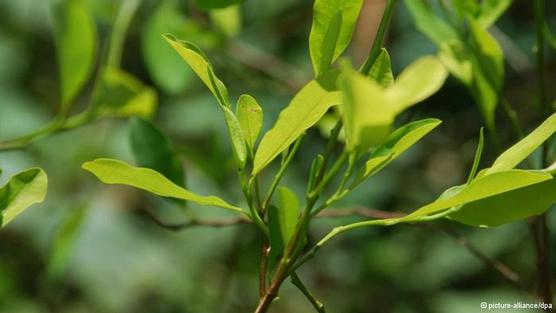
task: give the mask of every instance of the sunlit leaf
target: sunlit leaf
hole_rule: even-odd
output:
[[[244,213],[242,209],[229,204],[220,198],[215,196],[203,196],[196,194],[177,185],[161,174],[151,169],[132,166],[122,161],[111,159],[104,159],[102,158],[83,163],[82,168],[94,174],[98,179],[107,184],[116,184],[127,185],[147,191],[163,197],[167,197],[191,201],[206,206],[213,206],[222,208],[237,212]]]
[[[226,107],[230,107],[229,99],[227,90],[224,84],[216,76],[210,63],[202,51],[196,46],[190,42],[179,40],[171,35],[167,34],[163,36],[169,44],[177,51],[182,58],[191,68],[209,89],[215,97],[220,105]]]
[[[192,73],[190,69],[185,65],[181,59],[165,41],[161,35],[165,33],[175,33],[181,37],[186,35],[186,31],[189,26],[184,16],[180,14],[178,10],[168,2],[163,2],[152,14],[146,23],[142,33],[142,51],[146,67],[154,81],[166,92],[175,94],[179,92],[191,81]]]
[[[69,110],[71,103],[83,87],[92,73],[96,50],[96,26],[92,16],[88,9],[85,1],[81,0],[58,0],[53,7],[53,15],[55,34],[57,49],[57,56],[61,80],[62,113],[66,114]]]
[[[347,47],[349,43],[360,12],[363,0],[316,0],[313,9],[313,21],[309,39],[309,45],[311,58],[317,78],[328,69],[329,65],[337,59]]]
[[[254,161],[253,176],[259,172],[290,145],[309,128],[318,122],[323,115],[333,106],[339,104],[341,100],[341,92],[335,91],[338,72],[332,71],[319,78],[310,82],[301,89],[295,96],[289,104],[280,114],[274,126],[263,137],[255,154]]]
[[[441,123],[441,121],[437,119],[424,119],[407,124],[399,128],[392,132],[383,144],[375,150],[369,159],[357,174],[352,186],[352,188],[360,183],[370,176],[375,174],[402,154]]]
[[[552,179],[552,176],[546,173],[538,171],[539,172],[511,169],[513,170],[502,171],[477,178],[467,185],[458,186],[460,189],[448,196],[442,196],[435,201],[413,212],[409,215],[403,218],[404,221],[410,221],[417,220],[421,217],[440,212],[450,208],[460,206],[464,204],[483,199],[543,182]]]
[[[513,146],[505,151],[496,159],[491,168],[488,169],[485,174],[490,174],[516,167],[518,165],[530,155],[543,143],[551,137],[556,131],[556,113],[548,118],[539,126],[528,135]]]
[[[449,216],[450,219],[469,225],[483,227],[495,226],[516,221],[544,213],[550,206],[556,202],[556,179],[552,178],[543,182],[497,195],[484,199],[463,205],[459,210]]]
[[[245,136],[246,143],[250,151],[254,151],[255,144],[258,138],[263,122],[263,113],[262,109],[255,99],[251,96],[247,95],[241,95],[238,100],[236,111],[237,118]]]
[[[5,226],[26,209],[32,205],[44,201],[46,195],[48,182],[46,173],[41,168],[31,168],[15,175],[10,178],[7,184],[0,188],[0,228]]]
[[[184,185],[184,172],[181,163],[173,149],[170,142],[164,134],[152,123],[146,120],[139,118],[134,118],[130,121],[129,128],[129,135],[131,147],[137,166],[150,168],[162,174],[176,184],[182,186]]]
[[[381,51],[377,57],[371,68],[369,73],[369,77],[373,78],[380,86],[387,87],[393,84],[394,80],[393,73],[392,73],[390,56],[385,48],[381,48]]]
[[[224,112],[224,114],[232,147],[236,160],[241,167],[245,165],[247,157],[247,146],[243,131],[241,127],[240,123],[237,118],[234,114],[229,108],[225,107],[221,107]]]
[[[146,86],[136,78],[130,74],[116,68],[107,68],[104,73],[98,101],[98,113],[102,116],[121,117],[138,116],[148,118],[153,116],[157,107],[157,98],[156,93],[153,89]]]
[[[459,40],[454,40],[443,43],[440,47],[440,50],[438,55],[444,65],[449,71],[453,75],[468,87],[471,87],[472,79],[473,79],[472,56],[464,43]]]

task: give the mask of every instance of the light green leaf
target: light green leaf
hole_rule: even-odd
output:
[[[416,24],[417,29],[423,33],[432,41],[439,46],[445,42],[456,39],[458,39],[458,34],[451,26],[435,14],[429,5],[426,0],[405,0],[405,4],[412,16]]]
[[[364,76],[356,71],[350,69],[345,72],[343,77],[340,81],[343,93],[342,114],[346,140],[346,146],[348,150],[352,151],[358,148],[363,151],[372,146],[376,146],[382,143],[389,133],[392,124],[398,111],[395,106],[388,102],[383,89],[373,80]]]
[[[295,231],[300,212],[299,202],[295,194],[291,190],[286,187],[281,187],[278,189],[279,203],[279,207],[273,206],[269,207],[268,217],[269,221],[270,242],[271,248],[269,256],[271,262],[279,256],[287,246]]]
[[[253,176],[259,172],[298,138],[306,130],[318,122],[323,115],[333,106],[339,104],[341,100],[341,96],[340,92],[336,91],[336,81],[339,73],[335,71],[330,71],[325,75],[310,82],[301,89],[295,96],[290,103],[280,114],[274,126],[264,135],[256,152],[254,160]]]
[[[502,171],[477,178],[467,185],[458,186],[457,191],[447,196],[442,196],[435,201],[415,211],[403,218],[403,221],[415,221],[422,217],[436,213],[471,202],[487,198],[532,185],[537,184],[552,179],[552,176],[546,173],[538,171],[528,171],[511,169],[513,170]]]
[[[164,37],[168,43],[172,46],[197,75],[214,95],[220,105],[229,108],[230,104],[226,87],[216,76],[210,63],[202,51],[192,43],[176,39],[174,36],[167,34]]]
[[[46,173],[41,168],[31,168],[15,175],[10,178],[7,184],[0,188],[0,227],[4,227],[27,208],[34,204],[43,202],[46,196],[48,182]]]
[[[490,227],[512,222],[544,213],[550,206],[556,202],[556,179],[553,178],[540,183],[528,186],[463,205],[459,210],[449,216],[450,219],[469,225],[481,227]]]
[[[512,0],[483,0],[480,5],[479,14],[476,20],[480,26],[484,29],[489,28],[510,6],[512,4]]]
[[[476,0],[453,0],[452,3],[456,12],[460,18],[461,19],[468,17],[474,18],[478,13],[479,11],[479,5]]]
[[[195,0],[196,5],[200,8],[202,9],[206,9],[206,10],[222,8],[239,3],[242,1],[240,0]]]
[[[381,48],[381,51],[373,64],[369,73],[369,77],[373,79],[380,85],[383,87],[388,87],[394,83],[394,78],[391,67],[391,62],[389,54],[385,48]]]
[[[232,111],[226,107],[220,107],[224,112],[226,123],[232,146],[235,158],[240,167],[243,168],[245,165],[247,157],[247,149],[246,142],[243,131],[237,118]]]
[[[212,10],[210,12],[211,19],[213,23],[219,31],[228,37],[232,37],[236,35],[240,32],[241,28],[241,13],[239,5],[233,5],[225,8]]]
[[[98,179],[107,184],[118,184],[127,185],[147,191],[163,197],[167,197],[189,201],[192,201],[201,205],[219,207],[247,215],[241,208],[234,206],[215,196],[203,196],[196,194],[177,185],[167,178],[158,172],[147,168],[134,167],[122,161],[111,159],[106,159],[103,158],[83,163],[82,168],[94,174]]]
[[[363,0],[316,0],[313,9],[313,21],[309,38],[309,45],[311,58],[315,72],[317,77],[323,74],[334,61],[339,57],[349,44],[360,12]]]
[[[467,184],[469,184],[476,176],[483,150],[484,144],[484,128],[480,128],[480,135],[479,140],[474,159],[473,164],[468,177]]]
[[[556,113],[548,118],[539,126],[528,135],[513,146],[504,152],[496,159],[491,168],[488,169],[485,174],[490,174],[514,168],[518,165],[536,150],[540,145],[551,137],[556,131]]]
[[[156,110],[157,104],[157,96],[153,89],[146,86],[132,75],[116,68],[107,68],[103,74],[103,78],[98,101],[99,105],[97,109],[100,116],[120,117],[139,116],[145,118],[149,118],[153,116]]]
[[[53,6],[53,14],[57,53],[58,64],[61,78],[61,92],[62,102],[61,113],[67,114],[73,101],[85,84],[92,73],[96,50],[96,41],[97,39],[96,28],[93,18],[86,5],[85,1],[79,0],[60,0]]]
[[[142,51],[146,67],[154,81],[165,91],[169,93],[175,94],[181,91],[190,82],[193,75],[190,69],[185,65],[181,59],[165,41],[160,34],[169,33],[175,33],[184,38],[187,34],[192,22],[188,23],[183,15],[169,2],[163,2],[153,13],[146,23],[142,33]]]
[[[442,86],[447,77],[447,70],[436,56],[425,56],[418,59],[407,67],[398,77],[393,85],[385,90],[389,103],[397,107],[400,112],[417,103],[422,101],[437,92]]]
[[[178,185],[184,186],[184,172],[181,163],[173,149],[169,140],[154,124],[146,120],[139,118],[134,118],[130,120],[129,129],[129,137],[132,151],[136,162],[138,166],[150,168],[160,173]]]
[[[250,151],[254,151],[255,144],[258,138],[261,129],[263,124],[263,112],[261,107],[253,97],[249,95],[241,95],[238,100],[236,111],[237,118],[245,136],[246,143]]]
[[[399,128],[392,133],[381,146],[374,151],[370,158],[358,172],[351,188],[356,186],[369,177],[375,174],[398,157],[422,138],[439,125],[440,125],[441,121],[437,119],[424,119],[407,124]]]
[[[472,55],[464,43],[459,40],[454,40],[443,43],[440,47],[440,50],[438,56],[448,71],[469,88],[472,83],[473,75],[472,60],[471,62]]]

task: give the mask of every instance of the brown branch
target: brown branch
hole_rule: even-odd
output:
[[[140,209],[139,212],[153,222],[158,226],[165,229],[173,231],[179,231],[190,228],[202,226],[205,227],[213,227],[215,228],[232,226],[252,223],[251,221],[243,217],[236,217],[213,219],[199,219],[195,218],[183,223],[168,223],[161,220],[146,209]]]

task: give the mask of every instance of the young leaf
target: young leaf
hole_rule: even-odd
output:
[[[169,44],[175,49],[182,58],[191,68],[209,89],[215,97],[221,106],[230,107],[227,89],[223,83],[218,79],[214,73],[212,66],[202,51],[195,45],[189,42],[178,40],[171,35],[167,34],[163,36]]]
[[[97,109],[100,116],[120,117],[139,116],[145,118],[151,118],[155,111],[157,106],[157,98],[154,90],[146,86],[132,75],[116,68],[107,68],[104,73],[98,101],[99,105]]]
[[[514,168],[518,165],[537,149],[540,145],[551,137],[556,131],[556,113],[548,118],[539,126],[528,135],[513,146],[504,152],[496,159],[491,168],[487,169],[486,175]]]
[[[381,51],[377,57],[375,62],[373,64],[369,73],[369,77],[370,77],[383,87],[388,87],[394,83],[394,78],[391,67],[391,62],[389,54],[385,48],[381,48]]]
[[[210,9],[215,9],[222,8],[239,3],[242,1],[240,0],[195,0],[196,5],[200,8],[203,9],[209,10]]]
[[[159,172],[177,185],[184,186],[184,172],[181,163],[176,154],[173,150],[170,142],[164,134],[152,123],[146,120],[139,118],[134,118],[130,120],[129,129],[129,136],[132,150],[136,163],[141,167],[147,167]]]
[[[263,112],[261,107],[253,97],[249,95],[241,95],[238,100],[236,111],[237,118],[245,136],[246,143],[250,151],[254,151],[255,144],[259,135],[263,122]]]
[[[212,206],[219,207],[244,214],[247,214],[241,208],[234,206],[215,196],[203,196],[196,194],[177,185],[167,178],[158,172],[147,168],[134,167],[122,161],[111,159],[97,159],[83,164],[82,168],[94,174],[98,179],[107,184],[118,184],[127,185],[147,191],[163,197],[167,197],[191,201],[206,206]]]
[[[27,208],[34,204],[42,202],[46,195],[48,182],[46,173],[41,168],[32,168],[17,174],[10,178],[7,184],[0,188],[0,227],[4,227]]]
[[[518,189],[473,202],[468,203],[464,205],[457,211],[448,216],[451,219],[469,225],[481,227],[490,227],[512,222],[544,213],[552,204],[556,203],[556,179],[552,178],[543,182]]]
[[[320,76],[328,69],[329,65],[335,61],[342,53],[346,48],[351,40],[352,34],[358,18],[363,2],[362,0],[316,0],[313,9],[313,21],[309,38],[309,45],[311,58],[315,72],[315,76]]]
[[[278,189],[279,201],[279,207],[271,206],[268,213],[271,250],[269,257],[270,260],[275,260],[283,251],[287,246],[294,233],[300,213],[299,202],[295,194],[291,190],[286,187],[281,187]]]
[[[175,94],[179,92],[191,81],[192,73],[190,69],[185,65],[181,59],[165,41],[160,35],[164,33],[175,33],[181,36],[185,36],[187,32],[188,24],[184,16],[169,2],[163,2],[152,14],[146,24],[142,32],[142,50],[145,64],[153,80],[165,91],[169,93]]]
[[[211,20],[218,30],[222,33],[228,37],[232,37],[236,35],[240,32],[241,28],[241,13],[239,5],[233,5],[225,8],[213,10],[210,11]]]
[[[376,149],[363,167],[359,170],[352,184],[352,188],[359,184],[369,177],[375,174],[398,157],[422,138],[439,125],[440,125],[441,121],[437,119],[424,119],[407,124],[399,128],[392,133],[381,146]]]
[[[225,119],[233,150],[235,159],[240,167],[243,168],[245,165],[247,157],[247,149],[246,142],[243,131],[237,118],[231,110],[226,107],[220,107],[224,112]]]
[[[61,90],[62,104],[61,111],[64,115],[68,113],[71,103],[78,94],[92,73],[95,58],[97,34],[96,33],[96,27],[92,16],[83,0],[60,0],[53,6],[53,14],[58,63],[61,79]]]
[[[398,77],[393,85],[385,90],[389,103],[392,103],[400,112],[417,103],[422,101],[437,92],[442,86],[447,77],[447,71],[438,58],[433,56],[425,56],[418,59],[407,67]]]
[[[470,88],[472,83],[473,75],[473,66],[471,53],[464,43],[459,40],[451,40],[440,45],[440,49],[438,55],[440,59],[452,75],[462,82],[466,87]]]
[[[485,0],[481,2],[479,11],[479,15],[477,19],[478,24],[484,29],[488,28],[509,8],[512,3],[512,0]]]
[[[253,176],[258,173],[275,158],[298,138],[306,130],[318,122],[323,115],[333,106],[339,104],[341,100],[341,96],[339,92],[335,91],[338,72],[334,71],[330,71],[325,75],[310,82],[301,89],[294,97],[290,103],[280,114],[274,126],[264,135],[256,152],[254,160]]]
[[[479,200],[487,198],[543,182],[552,179],[552,175],[542,172],[528,171],[511,169],[513,170],[502,171],[480,177],[472,181],[470,184],[459,186],[457,191],[440,197],[435,201],[415,211],[402,219],[405,221],[413,221],[425,216],[440,212],[450,208],[459,206]]]
[[[471,182],[476,176],[479,165],[483,150],[484,142],[484,128],[481,128],[480,133],[479,141],[474,159],[474,161],[470,172],[468,177],[467,184],[471,183]]]
[[[450,25],[437,16],[436,16],[426,0],[405,0],[405,4],[412,16],[416,24],[416,27],[432,41],[439,46],[443,43],[451,40],[458,39],[458,34]]]

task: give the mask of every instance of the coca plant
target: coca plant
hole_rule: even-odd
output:
[[[448,189],[435,200],[404,216],[386,219],[372,219],[335,227],[314,245],[308,243],[307,238],[312,219],[349,194],[353,189],[382,170],[441,123],[439,119],[429,118],[394,127],[398,115],[429,97],[441,88],[449,71],[468,86],[480,107],[488,129],[494,129],[493,113],[501,86],[503,54],[486,29],[506,7],[500,7],[493,13],[490,5],[477,6],[472,16],[469,12],[462,15],[462,27],[471,27],[473,50],[454,60],[454,49],[465,49],[466,44],[454,38],[440,38],[433,33],[436,24],[424,26],[433,13],[425,1],[406,1],[415,17],[419,27],[432,37],[441,47],[440,53],[417,59],[394,78],[388,53],[381,45],[395,1],[388,1],[375,43],[365,64],[357,71],[346,58],[338,60],[350,42],[363,0],[316,0],[314,6],[313,22],[309,38],[309,52],[314,71],[314,79],[305,84],[292,98],[269,130],[262,135],[263,109],[254,97],[243,94],[235,102],[230,98],[224,82],[219,79],[206,55],[193,43],[165,34],[164,38],[190,67],[213,95],[226,125],[237,170],[238,186],[244,197],[243,204],[232,204],[220,197],[200,195],[186,189],[171,167],[160,168],[161,163],[149,158],[152,168],[136,167],[120,160],[98,159],[85,163],[82,167],[96,176],[104,183],[129,185],[161,196],[189,201],[205,206],[216,207],[231,211],[257,228],[262,238],[259,299],[254,312],[266,312],[278,295],[281,286],[288,279],[302,291],[318,312],[325,312],[324,305],[306,288],[296,271],[331,239],[340,234],[361,227],[427,222],[445,218],[471,226],[486,227],[508,223],[544,213],[556,199],[554,165],[541,169],[520,169],[516,168],[556,132],[556,115],[549,116],[543,123],[514,145],[499,155],[490,167],[479,169],[483,145],[482,131],[474,163],[466,182]],[[306,177],[306,192],[302,195],[296,194],[281,181],[297,153],[304,150],[304,138],[306,133],[314,130],[325,115],[336,122],[327,135],[328,142],[314,158]],[[136,127],[137,156],[153,153],[140,139],[162,135],[152,127]],[[495,82],[483,77],[491,74],[495,76]],[[454,4],[464,3],[475,1],[454,1]],[[268,165],[277,164],[277,171]]]

